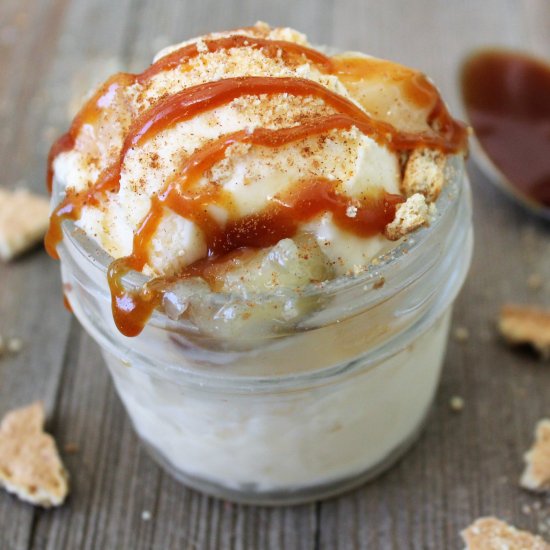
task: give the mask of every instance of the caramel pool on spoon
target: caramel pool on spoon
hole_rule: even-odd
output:
[[[466,115],[475,132],[478,147],[474,150],[481,167],[490,177],[514,198],[538,215],[550,220],[550,66],[542,61],[523,53],[501,49],[483,49],[473,53],[464,62],[461,69],[461,92]]]

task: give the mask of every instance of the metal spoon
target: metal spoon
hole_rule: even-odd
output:
[[[460,96],[462,103],[462,108],[466,121],[474,130],[471,142],[471,152],[474,160],[484,174],[500,189],[517,202],[534,214],[550,221],[550,207],[520,189],[495,163],[475,134],[474,122],[469,118],[469,111],[465,96],[465,69],[470,62],[479,56],[495,54],[509,56],[512,61],[518,59],[522,62],[536,64],[537,68],[543,67],[546,71],[546,64],[536,59],[521,53],[502,49],[485,49],[475,51],[463,60],[460,70]],[[509,93],[515,93],[512,97],[516,99],[515,94],[519,94],[521,100],[522,84],[521,80],[515,79],[511,82],[507,80],[505,91]],[[548,158],[550,158],[550,136],[549,134],[548,147]],[[542,115],[543,121],[548,115],[547,113]],[[548,74],[550,74],[550,67],[548,67]],[[514,90],[509,89],[513,85]],[[505,75],[509,78],[510,74]],[[548,184],[550,187],[550,178]]]

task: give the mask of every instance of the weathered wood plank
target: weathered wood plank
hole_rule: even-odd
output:
[[[42,251],[35,251],[9,266],[0,265],[0,334],[21,337],[25,344],[20,355],[0,357],[0,415],[10,409],[40,398],[44,401],[48,412],[53,411],[71,318],[62,307],[58,269]],[[37,152],[37,137],[43,126],[43,116],[38,112],[34,118],[28,116],[29,106],[38,96],[38,90],[43,89],[48,72],[48,60],[52,57],[57,41],[57,22],[62,19],[65,4],[63,0],[2,2],[1,34],[2,44],[0,67],[2,76],[0,87],[0,164],[2,168],[1,186],[12,187],[18,184],[43,191],[43,176],[37,177],[42,160]],[[32,527],[34,509],[3,493],[0,499],[0,547],[8,549],[27,548]],[[24,130],[30,130],[31,139],[23,135]]]
[[[439,393],[425,433],[411,453],[394,469],[374,483],[339,499],[321,504],[321,548],[355,549],[360,548],[460,548],[459,531],[480,514],[495,514],[535,532],[548,513],[533,510],[527,516],[521,509],[540,500],[519,489],[517,481],[522,468],[522,455],[530,442],[535,421],[549,412],[547,398],[550,385],[550,371],[542,369],[535,357],[512,353],[499,343],[494,324],[499,308],[505,301],[550,302],[549,295],[528,290],[527,278],[533,271],[550,278],[550,250],[548,227],[534,220],[494,188],[471,163],[470,170],[474,191],[476,247],[472,271],[455,308],[454,325],[469,327],[471,338],[463,345],[451,340]],[[334,23],[348,29],[354,48],[367,49],[369,41],[375,45],[377,55],[395,58],[420,67],[433,77],[453,106],[459,107],[455,73],[459,60],[468,50],[487,43],[520,47],[523,37],[521,6],[515,3],[483,2],[444,3],[426,1],[420,10],[418,2],[401,6],[413,37],[403,49],[404,41],[391,32],[392,18],[397,15],[386,5],[373,12],[363,2],[358,2],[353,11],[363,9],[365,17],[357,17],[352,23],[345,15]],[[459,415],[450,412],[449,401],[453,395],[464,396],[466,409]],[[356,28],[369,15],[375,18],[368,23],[375,35],[361,37]],[[414,33],[423,27],[426,33]]]
[[[72,475],[73,492],[66,506],[54,511],[37,511],[7,495],[0,495],[0,548],[15,549],[258,549],[460,548],[458,531],[478,515],[493,513],[533,531],[548,517],[547,502],[517,488],[522,453],[529,444],[534,421],[548,412],[549,372],[530,354],[511,353],[498,342],[493,320],[501,304],[509,300],[550,303],[550,288],[538,292],[528,289],[526,278],[535,271],[550,279],[550,229],[507,200],[472,166],[475,209],[476,250],[472,272],[455,309],[455,326],[467,326],[472,334],[466,343],[451,341],[440,391],[423,436],[403,461],[375,482],[340,498],[317,505],[272,510],[227,504],[188,490],[163,473],[141,448],[113,388],[98,349],[61,307],[58,266],[39,251],[10,266],[0,266],[0,333],[21,336],[27,344],[20,355],[0,360],[0,413],[36,398],[44,398],[50,415],[48,427],[62,444],[76,442],[80,451],[65,458]],[[11,186],[20,180],[41,190],[46,149],[55,133],[66,125],[71,97],[118,68],[140,69],[160,47],[206,31],[253,23],[256,19],[291,25],[309,34],[312,41],[361,50],[416,66],[431,74],[455,109],[458,105],[455,77],[456,63],[468,49],[486,43],[500,43],[548,54],[550,10],[544,0],[465,2],[426,0],[415,2],[366,2],[362,0],[296,0],[289,6],[276,2],[241,0],[195,2],[78,0],[4,0],[0,5],[0,74],[10,76],[0,79],[0,162],[3,167],[1,185]],[[463,395],[467,406],[461,414],[452,413],[447,405],[452,395]],[[9,28],[16,26],[17,42],[11,41]],[[152,519],[141,519],[146,510]],[[531,507],[540,501],[541,511]]]
[[[88,339],[79,335],[85,342],[79,350],[71,349],[54,429],[63,442],[87,438],[79,454],[68,458],[69,467],[78,472],[73,481],[73,495],[66,508],[54,513],[39,513],[36,520],[31,547],[36,548],[225,548],[261,548],[281,546],[287,548],[312,548],[316,526],[315,505],[280,510],[260,509],[228,505],[186,489],[162,472],[143,452],[113,391],[98,351]],[[223,21],[221,14],[219,24],[208,17],[209,6],[190,6],[185,10],[173,10],[174,6],[168,3],[153,6],[149,3],[135,3],[125,25],[126,33],[118,55],[112,43],[107,50],[93,51],[98,59],[115,60],[111,65],[128,66],[134,71],[146,65],[155,51],[164,45],[207,30],[240,24],[242,20],[236,17],[234,22]],[[58,61],[54,67],[55,78],[51,84],[70,81],[70,68],[78,67],[68,28],[79,26],[89,15],[82,5],[79,10],[73,5],[68,17],[66,32],[70,38],[62,37],[62,55],[69,60]],[[98,20],[95,30],[98,37],[114,32]],[[54,109],[61,114],[67,93],[55,97]],[[204,29],[193,27],[192,7],[195,11],[194,19],[203,22]],[[83,459],[88,467],[85,478],[79,479]],[[90,54],[79,50],[77,57],[86,67],[85,56]],[[151,521],[142,521],[141,516],[145,510],[153,515]],[[95,48],[86,42],[85,50]],[[240,12],[236,3],[234,13]]]
[[[522,0],[523,16],[521,21],[523,30],[523,41],[524,47],[528,48],[531,52],[543,57],[548,60],[550,56],[550,9],[547,2],[543,0]]]
[[[476,206],[476,253],[470,277],[455,309],[455,326],[468,326],[471,336],[465,344],[451,341],[439,393],[425,432],[418,443],[399,465],[375,482],[339,499],[323,503],[321,509],[321,548],[355,549],[360,548],[402,548],[405,540],[408,548],[459,548],[458,531],[480,515],[495,514],[523,527],[536,531],[548,515],[545,500],[528,494],[518,487],[518,478],[523,466],[521,456],[530,444],[533,427],[537,419],[548,414],[548,393],[550,386],[550,371],[542,367],[539,360],[528,353],[513,353],[500,343],[493,323],[501,304],[510,300],[527,302],[550,301],[549,296],[529,290],[526,281],[532,271],[550,275],[548,229],[535,222],[492,187],[476,169],[472,168]],[[449,400],[454,395],[462,396],[467,404],[461,415],[450,411]],[[542,505],[541,513],[531,508],[535,501]],[[524,513],[523,506],[530,506],[529,516]],[[488,219],[487,212],[492,210],[496,212]]]

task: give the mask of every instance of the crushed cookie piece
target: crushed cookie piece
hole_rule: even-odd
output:
[[[541,275],[537,273],[533,273],[528,277],[527,282],[527,286],[532,290],[539,290],[542,288],[543,284],[543,279]]]
[[[526,467],[520,479],[520,485],[525,488],[534,491],[550,491],[550,419],[542,419],[537,424],[535,431],[535,441],[532,447],[524,456]]]
[[[449,402],[449,405],[452,411],[455,412],[460,412],[464,409],[465,403],[464,399],[462,397],[458,396],[452,396]]]
[[[57,506],[63,503],[68,492],[68,475],[62,463],[52,436],[43,431],[44,421],[44,411],[43,406],[39,401],[26,407],[14,410],[5,415],[0,425],[0,483],[7,490],[15,494],[20,498],[33,504],[45,507]]]
[[[14,191],[0,190],[0,259],[7,261],[26,251],[39,242],[44,236],[49,223],[49,202],[46,198],[33,194],[26,190],[21,189]]]
[[[456,341],[461,343],[466,342],[469,338],[470,334],[468,329],[467,328],[462,326],[459,326],[455,328],[454,333],[454,337]]]
[[[74,442],[69,442],[63,445],[63,451],[67,454],[75,454],[80,450],[78,444]]]
[[[507,305],[502,308],[499,319],[499,328],[500,332],[507,342],[513,345],[529,344],[535,348],[543,358],[550,359],[550,311],[529,306],[513,305]]]
[[[393,221],[387,225],[384,232],[387,238],[391,240],[397,240],[409,233],[428,223],[428,209],[425,198],[421,193],[416,193],[410,197],[398,207]]]
[[[465,550],[550,550],[550,544],[546,543],[541,537],[532,534],[526,531],[519,530],[503,521],[493,517],[483,517],[478,519],[471,525],[461,532],[461,536],[466,544]]]
[[[21,339],[16,337],[12,337],[7,340],[5,347],[9,353],[15,354],[20,352],[23,346],[23,343]]]
[[[426,198],[427,202],[433,202],[438,198],[445,181],[445,172],[446,158],[445,154],[439,151],[425,148],[420,148],[414,150],[410,155],[406,165],[402,184],[402,188],[407,197],[420,193]]]

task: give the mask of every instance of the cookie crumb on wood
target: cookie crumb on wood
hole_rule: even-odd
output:
[[[550,358],[550,311],[528,306],[512,305],[507,305],[502,308],[499,319],[499,328],[500,332],[509,343],[514,345],[529,344],[535,348],[544,358]]]
[[[546,418],[540,420],[537,424],[535,431],[535,441],[532,447],[524,456],[526,467],[521,477],[520,482],[521,486],[527,489],[535,491],[550,491],[550,419]]]
[[[542,288],[543,284],[543,279],[541,275],[537,273],[533,273],[528,277],[527,282],[527,286],[532,290],[538,290]]]
[[[49,224],[49,202],[46,198],[22,189],[11,191],[0,189],[0,259],[7,261],[26,251],[42,240]]]
[[[5,346],[8,352],[15,354],[20,352],[23,346],[23,343],[21,339],[16,337],[12,337],[7,339]]]
[[[77,443],[71,442],[69,442],[65,444],[64,443],[63,450],[66,454],[74,454],[78,452],[79,451],[79,447]]]
[[[483,517],[478,519],[466,529],[462,531],[461,535],[466,545],[465,550],[550,550],[550,545],[541,538],[526,531],[520,530],[494,517]]]
[[[449,405],[452,411],[455,412],[460,412],[464,409],[465,403],[463,398],[459,396],[452,396],[449,402]]]
[[[454,333],[454,337],[456,341],[461,343],[466,342],[469,338],[469,331],[466,327],[460,326],[459,326],[455,328]]]
[[[5,415],[0,424],[0,485],[20,498],[33,504],[45,507],[56,506],[62,504],[68,492],[68,475],[61,461],[53,437],[43,431],[45,418],[43,406],[39,401],[26,407],[14,410]]]

